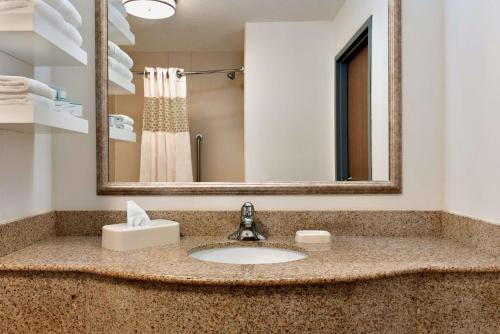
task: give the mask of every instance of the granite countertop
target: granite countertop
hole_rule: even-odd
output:
[[[133,280],[144,280],[169,283],[206,285],[264,285],[317,284],[354,281],[393,276],[409,273],[440,272],[500,272],[500,257],[458,244],[444,239],[422,238],[354,237],[333,237],[330,247],[298,246],[291,237],[277,237],[258,243],[263,245],[268,244],[293,249],[299,248],[307,253],[308,257],[302,260],[287,263],[256,265],[237,265],[203,262],[189,257],[189,252],[194,248],[227,243],[227,239],[220,237],[184,237],[179,244],[148,248],[129,252],[118,252],[102,249],[100,237],[55,237],[38,243],[0,258],[0,271],[32,271],[77,272],[88,273]],[[256,245],[252,241],[244,245]]]

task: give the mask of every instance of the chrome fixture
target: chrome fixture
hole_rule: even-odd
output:
[[[254,213],[255,212],[253,204],[249,202],[243,204],[241,211],[241,220],[240,224],[239,229],[227,238],[232,240],[249,241],[255,241],[264,240],[267,238],[257,230],[257,227],[255,222]]]
[[[223,73],[221,74],[226,74],[227,76],[230,80],[234,80],[236,77],[236,73],[239,72],[244,73],[244,67],[239,67],[241,68],[225,69],[212,70],[194,71],[184,71],[178,70],[176,74],[179,79],[183,77],[184,76],[199,75],[216,74]],[[148,75],[148,73],[144,71],[132,71],[133,74],[140,75]],[[168,74],[167,72],[167,76],[168,78]],[[155,73],[156,75],[156,70]]]
[[[202,134],[198,134],[195,136],[196,142],[196,182],[201,182],[201,173],[202,169],[201,164],[201,148],[203,139],[203,135]]]

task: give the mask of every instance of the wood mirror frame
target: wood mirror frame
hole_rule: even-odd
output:
[[[389,114],[389,181],[353,181],[341,182],[337,181],[305,182],[230,183],[207,182],[203,183],[133,182],[109,182],[109,151],[107,107],[108,101],[107,78],[107,0],[95,0],[96,36],[96,103],[97,195],[272,195],[327,194],[397,194],[402,192],[402,144],[401,69],[401,0],[389,0]]]

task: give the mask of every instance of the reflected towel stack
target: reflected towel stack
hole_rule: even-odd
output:
[[[123,4],[122,0],[109,0],[108,3],[108,19],[117,25],[120,29],[125,30],[130,30],[130,26],[126,18],[127,17],[127,13],[126,9]]]
[[[40,16],[59,31],[60,31],[72,42],[76,44],[80,47],[83,43],[83,39],[77,28],[80,28],[82,24],[82,19],[79,13],[69,0],[0,0],[0,13],[10,14],[33,13],[33,12]]]
[[[29,78],[17,76],[8,76],[0,75],[0,105],[32,104],[40,106],[50,110],[54,110],[54,100],[56,96],[56,90],[41,82]]]
[[[133,61],[131,57],[126,53],[116,44],[108,40],[108,64],[109,68],[116,72],[118,74],[124,79],[129,82],[133,80],[133,75],[131,69],[133,66]]]
[[[122,0],[109,0],[108,2],[110,7],[112,7],[120,13],[122,17],[126,18],[128,14],[126,9],[124,5]]]
[[[134,120],[130,117],[126,115],[115,114],[111,114],[108,116],[109,122],[109,126],[112,127],[119,129],[122,129],[130,132],[134,132],[133,126],[134,124]]]

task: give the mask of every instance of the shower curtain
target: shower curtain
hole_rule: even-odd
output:
[[[186,99],[187,95],[186,76],[180,78],[176,75],[178,68],[156,68],[156,76],[154,68],[146,67],[144,74],[144,100],[140,171],[140,182],[193,182],[193,177],[191,157],[190,136],[188,126],[188,120]]]

